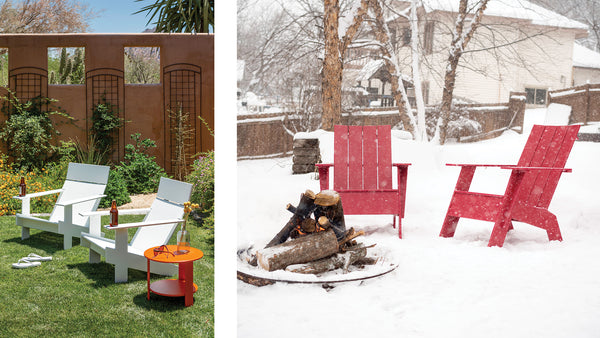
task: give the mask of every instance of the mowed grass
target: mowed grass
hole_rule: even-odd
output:
[[[209,231],[189,224],[192,245],[205,253],[204,257],[194,263],[194,281],[198,286],[198,290],[194,295],[194,305],[185,308],[183,297],[167,297],[151,294],[150,300],[146,300],[147,288],[146,272],[129,269],[129,279],[127,283],[114,284],[114,265],[105,263],[88,264],[89,250],[78,245],[80,239],[74,239],[73,249],[63,250],[63,239],[61,235],[31,229],[31,237],[25,241],[20,238],[21,228],[15,225],[15,216],[2,216],[0,222],[0,337],[40,336],[63,337],[67,336],[88,337],[108,336],[113,337],[155,337],[170,336],[193,337],[214,337],[214,256]],[[41,266],[24,269],[15,269],[10,265],[31,253],[53,257],[53,261],[43,262]],[[122,216],[118,217],[121,223],[141,221],[143,216]],[[168,277],[151,275],[151,282]],[[108,224],[108,218],[103,218],[102,224]],[[176,242],[174,234],[169,244]]]

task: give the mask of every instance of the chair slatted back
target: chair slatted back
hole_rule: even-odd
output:
[[[183,217],[184,208],[183,203],[189,201],[193,187],[191,184],[162,177],[160,181],[157,195],[151,206],[151,210],[146,216],[144,221],[152,221]],[[178,224],[177,222],[169,224],[141,227],[137,230],[131,241],[130,245],[143,251],[150,247],[167,244]]]
[[[377,190],[392,189],[391,135],[391,126],[349,126],[335,125],[334,130],[334,182],[333,189],[337,191],[350,190]]]
[[[93,195],[103,194],[105,190],[108,180],[110,167],[106,166],[95,165],[75,163],[70,163],[68,167],[67,176],[62,188],[64,190],[57,199],[57,203],[73,200]],[[90,218],[81,216],[79,212],[87,212],[96,210],[100,200],[91,200],[73,205],[73,223],[81,226],[86,225]],[[55,205],[48,221],[55,222],[62,221],[64,216],[63,206]]]
[[[549,167],[564,168],[578,133],[579,125],[565,126],[551,126],[535,125],[532,130],[519,161],[517,166],[542,167]],[[547,209],[550,203],[562,173],[558,171],[533,171],[526,174],[523,180],[518,196],[518,200],[528,205],[535,206]]]

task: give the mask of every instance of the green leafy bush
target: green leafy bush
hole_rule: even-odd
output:
[[[117,205],[122,205],[131,202],[127,188],[127,185],[124,178],[120,171],[114,170],[110,170],[108,182],[104,193],[106,196],[100,201],[99,208],[105,208],[110,207],[112,200],[115,200]]]
[[[3,111],[7,118],[1,125],[0,130],[0,139],[6,142],[8,150],[8,155],[14,158],[14,163],[17,168],[26,170],[41,169],[46,162],[50,159],[55,152],[55,148],[51,143],[52,137],[58,134],[55,126],[50,118],[51,115],[61,116],[67,119],[72,119],[68,114],[53,107],[55,100],[43,97],[37,97],[23,104],[13,93],[9,92],[8,96],[0,97],[1,100],[8,102],[8,104],[4,106]]]
[[[155,157],[147,154],[148,149],[156,147],[155,141],[148,139],[141,140],[141,133],[135,133],[130,136],[134,143],[125,145],[125,153],[124,160],[116,168],[122,175],[125,180],[129,193],[134,194],[140,194],[156,192],[161,177],[167,177],[166,171],[154,161]]]
[[[191,202],[199,204],[201,212],[204,216],[203,221],[203,226],[211,228],[214,227],[214,151],[211,150],[203,154],[193,162],[193,170],[186,180],[193,185],[193,189],[191,198]]]

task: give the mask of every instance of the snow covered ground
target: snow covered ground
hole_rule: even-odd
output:
[[[396,231],[391,226],[392,216],[346,216],[346,227],[375,230],[368,239],[389,250],[399,265],[397,269],[384,276],[364,281],[339,284],[329,291],[318,285],[285,284],[281,283],[260,288],[237,281],[237,331],[239,337],[534,337],[600,337],[600,198],[600,143],[576,142],[566,166],[574,171],[562,176],[549,210],[557,215],[564,241],[549,243],[545,231],[526,224],[516,223],[514,231],[509,232],[503,248],[487,247],[493,223],[461,219],[454,238],[442,238],[438,236],[459,170],[444,163],[478,163],[515,164],[528,136],[509,131],[496,139],[468,144],[448,144],[444,146],[417,143],[397,137],[393,139],[394,162],[409,162],[406,215],[403,221],[403,240],[398,239]],[[300,193],[307,189],[319,191],[319,184],[312,174],[291,175],[291,158],[238,161],[238,248],[263,247],[289,219],[290,213],[284,209],[287,203],[297,204]],[[477,170],[471,190],[503,194],[509,173],[503,169],[490,168]],[[325,163],[332,160],[332,133],[319,134]],[[528,110],[526,117],[526,131],[534,123],[543,123],[546,110]]]

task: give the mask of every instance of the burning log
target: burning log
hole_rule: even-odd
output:
[[[310,190],[306,190],[305,193],[301,194],[300,200],[297,207],[294,207],[290,204],[287,205],[287,209],[294,214],[293,215],[284,227],[279,232],[265,247],[265,249],[285,242],[289,238],[292,231],[306,219],[307,219],[317,206],[314,203],[316,197],[315,193]]]
[[[321,227],[326,228],[331,227],[336,235],[338,241],[344,238],[346,231],[344,215],[341,198],[337,192],[332,190],[320,191],[315,197],[315,201],[314,202],[317,206],[314,212],[314,215]]]
[[[285,268],[290,265],[304,263],[320,259],[331,255],[338,252],[338,242],[334,233],[332,230],[315,232],[315,233],[300,237],[292,241],[269,247],[258,251],[256,255],[258,265],[262,268],[268,271],[272,271]]]
[[[367,248],[363,246],[358,246],[360,247],[341,253],[335,254],[332,256],[309,262],[302,264],[296,264],[286,267],[285,270],[291,272],[307,274],[317,274],[341,268],[345,271],[347,271],[349,266],[366,257]]]

